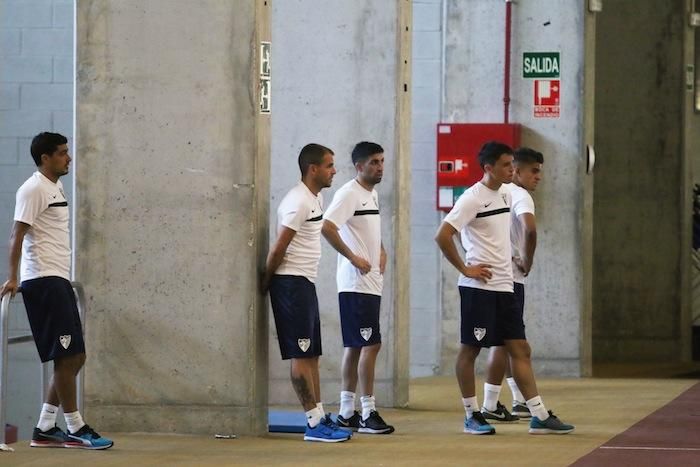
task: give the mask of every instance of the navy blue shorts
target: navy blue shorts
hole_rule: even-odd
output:
[[[461,344],[482,347],[500,346],[504,344],[504,340],[519,339],[526,339],[522,313],[518,308],[516,303],[515,294],[510,292],[500,292],[468,287],[459,287],[461,302]]]
[[[339,292],[339,298],[340,320],[344,347],[350,347],[355,348],[373,345],[381,343],[381,337],[379,320],[381,296],[371,294],[351,292]]]
[[[305,277],[289,275],[273,275],[269,290],[280,350],[281,355],[283,360],[294,358],[310,358],[322,355],[320,324],[318,301],[314,284]]]
[[[41,361],[45,362],[68,356],[85,353],[85,347],[82,329],[74,292],[70,282],[62,277],[50,276],[23,281],[20,286],[30,326]]]

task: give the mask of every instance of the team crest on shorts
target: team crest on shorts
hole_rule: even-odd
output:
[[[373,331],[371,327],[367,327],[369,328],[360,328],[360,333],[362,337],[365,341],[369,341]]]
[[[59,341],[61,345],[62,345],[64,349],[68,349],[69,345],[70,347],[71,339],[71,335],[63,335],[59,337]]]
[[[305,352],[309,349],[311,342],[312,341],[308,338],[304,338],[302,339],[298,339],[298,345],[300,349],[304,352]]]
[[[479,328],[475,327],[473,331],[475,338],[479,341],[480,341],[485,337],[486,333],[486,328]]]

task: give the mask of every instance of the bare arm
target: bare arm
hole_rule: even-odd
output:
[[[9,267],[8,280],[4,283],[0,292],[0,296],[10,293],[12,298],[16,293],[19,286],[18,284],[19,264],[21,256],[23,240],[31,226],[22,222],[15,221],[14,223],[9,242]]]
[[[360,270],[363,275],[371,271],[371,265],[368,260],[360,257],[352,252],[339,235],[338,228],[334,223],[328,220],[323,220],[322,234],[333,248],[350,261],[353,266]]]
[[[533,263],[537,240],[536,223],[535,216],[530,213],[524,213],[519,216],[524,225],[524,232],[525,242],[523,254],[518,266],[526,277],[529,273]]]
[[[283,227],[277,239],[269,251],[266,261],[266,266],[261,278],[260,285],[261,294],[266,294],[269,288],[270,282],[272,277],[282,262],[287,249],[296,233],[293,229],[287,227]]]
[[[468,277],[478,279],[485,282],[493,276],[490,270],[491,266],[486,264],[472,265],[466,265],[461,259],[453,238],[457,231],[453,226],[443,221],[437,232],[435,239],[443,254],[448,260],[459,272]]]

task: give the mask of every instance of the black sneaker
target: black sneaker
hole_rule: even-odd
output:
[[[346,419],[340,413],[337,417],[337,425],[341,428],[350,429],[357,432],[360,427],[361,416],[358,411],[354,411],[353,415]]]
[[[519,417],[510,413],[503,404],[497,401],[497,407],[495,411],[491,411],[482,406],[481,412],[486,420],[499,422],[504,423],[513,423],[519,421]]]
[[[360,426],[358,432],[362,433],[379,434],[389,434],[394,432],[394,427],[386,424],[376,410],[371,410],[369,417],[365,420],[360,420]]]
[[[66,447],[67,444],[71,443],[71,440],[66,433],[56,426],[46,431],[42,431],[37,427],[34,428],[32,438],[30,443],[30,447],[38,447],[61,448]]]
[[[511,413],[516,415],[522,419],[531,419],[532,415],[529,409],[526,404],[527,403],[517,401],[513,401]]]

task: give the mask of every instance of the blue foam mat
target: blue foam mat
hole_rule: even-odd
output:
[[[268,432],[291,433],[304,433],[306,428],[306,417],[304,413],[299,411],[268,410]]]

